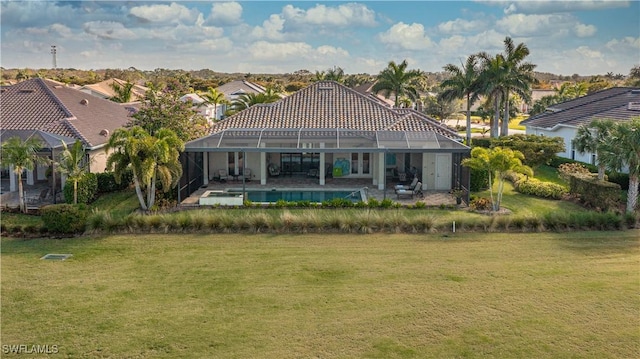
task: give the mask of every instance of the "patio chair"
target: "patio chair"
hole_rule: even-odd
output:
[[[47,197],[48,196],[49,188],[46,188],[41,191],[39,196],[29,197],[27,199],[27,203],[30,204],[37,204],[43,202]]]
[[[307,174],[308,177],[312,177],[319,178],[319,170],[316,168],[310,168]]]
[[[280,168],[276,165],[272,163],[268,165],[268,170],[269,174],[271,177],[275,177],[280,175]]]
[[[425,197],[422,191],[422,182],[418,182],[413,190],[409,190],[401,189],[396,191],[397,197],[399,200],[401,196],[404,197],[409,197],[413,199],[416,195],[420,198],[421,198]]]
[[[409,186],[405,185],[397,185],[393,188],[397,191],[400,190],[414,190],[418,182],[419,182],[417,177],[414,177],[410,185]]]
[[[250,181],[251,179],[251,169],[245,167],[244,172],[241,176],[245,181]]]
[[[229,177],[227,170],[223,169],[219,169],[218,172],[219,181],[226,181],[230,178]]]

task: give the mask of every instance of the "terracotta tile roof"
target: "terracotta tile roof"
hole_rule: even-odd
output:
[[[217,91],[218,91],[224,94],[226,99],[230,101],[236,98],[240,95],[244,93],[263,93],[267,90],[262,86],[248,81],[242,80],[235,80],[217,87]]]
[[[87,85],[80,87],[80,90],[90,90],[90,92],[94,92],[105,98],[109,98],[117,95],[111,86],[114,82],[123,87],[127,82],[123,80],[115,78],[111,79],[106,80],[93,84]],[[149,88],[134,83],[132,90],[131,102],[143,100],[146,92]]]
[[[410,109],[390,109],[371,98],[336,82],[330,81],[321,81],[313,84],[285,98],[273,103],[256,105],[218,122],[213,127],[211,133],[216,133],[225,129],[240,128],[248,129],[253,128],[259,129],[266,128],[314,128],[318,129],[335,128],[361,130],[433,131],[456,140],[460,138],[457,133],[427,116]]]
[[[631,118],[640,116],[640,88],[615,87],[590,94],[579,98],[554,105],[549,107],[546,112],[531,117],[520,123],[526,126],[542,128],[553,128],[559,125],[575,127],[589,123],[595,119],[603,119],[626,120]],[[629,106],[629,103],[638,103],[637,107]]]
[[[107,141],[109,133],[118,128],[125,126],[129,120],[129,111],[122,105],[96,97],[91,96],[81,91],[64,86],[54,81],[39,79],[31,79],[12,86],[3,88],[0,97],[0,129],[15,130],[40,130],[63,136],[79,139],[88,147],[94,147],[102,145]]]

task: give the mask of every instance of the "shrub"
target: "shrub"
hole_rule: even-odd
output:
[[[77,199],[78,203],[86,204],[91,202],[95,199],[97,192],[98,184],[97,175],[94,173],[85,173],[82,178],[78,181],[77,188]],[[67,203],[73,203],[74,193],[74,186],[73,181],[67,180],[64,187],[63,191],[66,204]]]
[[[86,226],[87,212],[86,207],[82,204],[77,205],[67,204],[54,204],[41,208],[41,217],[44,224],[48,229],[50,233],[61,234],[74,234],[83,232]]]
[[[475,192],[481,191],[489,188],[489,184],[488,171],[486,170],[470,169],[470,191]]]
[[[549,166],[556,168],[558,168],[561,164],[570,163],[578,163],[583,165],[591,172],[598,172],[598,168],[596,166],[578,161],[561,157],[557,156],[553,157],[549,163]]]
[[[490,210],[492,207],[492,203],[490,199],[482,197],[478,197],[480,198],[474,198],[474,199],[470,201],[469,207],[473,210],[480,211]]]
[[[587,206],[589,206],[603,210],[611,209],[619,205],[620,201],[620,185],[605,181],[601,181],[591,175],[587,176],[583,176],[578,174],[570,175],[570,193],[577,194],[582,202]]]
[[[506,178],[513,183],[514,187],[519,193],[536,196],[536,197],[556,199],[561,199],[567,192],[564,186],[554,183],[541,181],[537,179],[528,177],[524,175],[516,173],[509,173]]]
[[[113,172],[109,172],[97,173],[97,191],[99,194],[112,192],[127,189],[131,184],[133,179],[133,175],[132,171],[126,171],[122,176],[118,184],[116,180]]]
[[[394,202],[392,199],[388,198],[384,199],[380,202],[379,207],[384,208],[390,208],[393,206]]]
[[[489,138],[473,138],[472,141],[472,145],[475,147],[491,148],[491,139]]]

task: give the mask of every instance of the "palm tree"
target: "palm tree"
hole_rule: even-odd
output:
[[[324,71],[316,71],[314,81],[335,81],[343,84],[344,78],[344,70],[340,67],[334,67]]]
[[[13,172],[17,175],[18,179],[19,205],[22,212],[26,212],[26,207],[24,197],[24,193],[22,179],[22,174],[24,170],[34,170],[36,163],[45,163],[46,159],[42,157],[38,156],[38,152],[41,147],[40,141],[31,137],[24,141],[18,137],[11,137],[2,144],[1,160],[2,164],[13,166]]]
[[[632,213],[638,204],[638,191],[640,172],[640,116],[627,121],[623,121],[612,123],[613,128],[609,136],[608,135],[600,148],[601,152],[601,160],[609,168],[614,171],[620,171],[626,166],[629,171],[629,187],[627,197],[626,212]]]
[[[388,67],[381,71],[377,77],[377,82],[372,86],[372,91],[377,94],[381,92],[388,99],[393,93],[395,97],[394,103],[394,107],[398,107],[399,103],[399,99],[403,96],[410,98],[414,102],[419,101],[420,97],[419,92],[416,87],[416,81],[424,74],[419,70],[407,70],[408,62],[405,60],[398,65],[393,61],[389,62]]]
[[[246,93],[241,95],[236,99],[232,103],[232,107],[235,112],[238,112],[257,104],[268,103],[274,102],[280,99],[280,95],[271,88],[267,88],[265,92],[261,93]]]
[[[179,153],[184,150],[184,144],[171,129],[162,128],[157,132],[155,137],[151,135],[141,127],[135,126],[128,129],[122,128],[115,131],[110,137],[106,147],[106,151],[114,150],[107,159],[107,170],[113,169],[116,178],[119,182],[123,173],[130,168],[132,172],[136,193],[141,207],[144,211],[152,208],[155,203],[155,192],[157,180],[161,181],[165,192],[177,184],[183,170],[179,161]]]
[[[57,169],[62,173],[66,174],[69,179],[73,182],[73,203],[77,205],[78,191],[78,183],[85,173],[88,166],[88,162],[84,161],[85,149],[83,143],[78,140],[69,149],[63,141],[63,150],[59,157],[59,161],[57,164]]]
[[[116,95],[110,98],[111,101],[119,103],[126,103],[131,101],[133,93],[132,91],[134,84],[128,81],[123,85],[121,85],[115,81],[110,84]]]
[[[500,132],[501,136],[508,136],[509,112],[509,97],[511,92],[516,93],[523,100],[527,103],[531,101],[531,85],[537,82],[534,73],[535,65],[528,62],[523,62],[530,52],[528,48],[525,44],[521,43],[515,46],[511,37],[506,37],[504,41],[505,50],[504,55],[505,74],[504,93],[504,108],[502,126]]]
[[[487,101],[490,101],[494,108],[494,115],[490,122],[490,137],[495,138],[499,136],[499,124],[500,112],[507,81],[507,74],[504,56],[500,54],[493,56],[481,51],[477,56],[482,60],[482,67],[481,72],[478,78],[478,91],[488,97]]]
[[[602,154],[602,146],[610,136],[615,124],[609,120],[594,120],[588,125],[583,125],[578,128],[576,136],[572,141],[572,143],[577,151],[582,154],[588,152],[596,154],[597,159],[598,175],[598,180],[604,180],[606,164],[601,160]]]
[[[519,151],[508,148],[497,147],[490,149],[479,147],[474,147],[471,152],[471,157],[463,160],[462,165],[478,170],[487,171],[488,175],[490,190],[490,195],[493,211],[499,211],[504,187],[505,180],[509,172],[515,172],[533,176],[533,170],[528,166],[521,164],[524,158],[523,154]],[[493,175],[498,181],[498,186],[496,199],[494,202],[493,187]]]
[[[218,91],[218,90],[211,87],[208,87],[207,92],[206,92],[201,95],[205,98],[205,103],[214,105],[214,116],[217,120],[217,108],[218,104],[223,104],[227,102],[224,93]]]
[[[452,64],[447,64],[443,69],[451,76],[440,84],[442,91],[439,98],[449,101],[456,99],[466,99],[466,141],[467,145],[471,145],[471,106],[479,97],[477,90],[479,86],[477,82],[479,74],[477,56],[472,55],[467,58],[466,63],[460,68]]]

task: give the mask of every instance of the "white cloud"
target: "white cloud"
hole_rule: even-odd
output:
[[[57,33],[60,37],[67,38],[73,35],[72,30],[68,27],[62,24],[57,23],[55,23],[50,26],[50,31]]]
[[[288,61],[293,60],[326,61],[328,56],[339,57],[348,57],[349,53],[343,49],[325,45],[319,47],[315,49],[309,44],[301,42],[272,43],[264,41],[258,41],[251,45],[248,50],[254,60],[275,60]]]
[[[530,15],[516,14],[514,15],[509,15],[501,19],[496,22],[496,27],[505,32],[517,36],[530,36],[534,37],[547,36],[556,36],[561,33],[566,35],[569,29],[574,29],[576,25],[579,25],[573,16],[564,14],[538,15]]]
[[[486,28],[487,24],[483,21],[477,20],[466,20],[458,18],[454,20],[445,22],[438,25],[438,30],[445,34],[459,34],[475,32],[480,31]]]
[[[243,9],[239,3],[235,2],[217,2],[212,5],[211,13],[208,19],[210,23],[217,25],[232,25],[239,24],[241,20]]]
[[[597,28],[596,27],[592,25],[580,24],[576,24],[574,27],[574,33],[579,37],[588,37],[592,36],[597,32]]]
[[[630,2],[618,0],[591,0],[569,1],[555,1],[557,0],[545,1],[540,0],[534,1],[487,1],[483,3],[487,4],[503,6],[505,14],[513,14],[517,13],[532,14],[546,14],[553,13],[608,9],[613,8],[628,7]]]
[[[319,4],[312,8],[305,10],[287,4],[282,11],[283,18],[294,28],[301,26],[329,26],[344,27],[359,26],[372,27],[376,25],[375,16],[375,12],[362,4],[352,3],[340,5],[336,7],[332,7]]]
[[[414,23],[410,25],[401,22],[394,25],[387,31],[378,35],[378,40],[392,48],[397,48],[409,50],[423,50],[432,47],[433,43],[430,38],[426,34],[422,24]]]
[[[621,40],[616,39],[609,41],[605,46],[613,51],[619,51],[631,49],[635,51],[636,55],[638,54],[637,50],[640,50],[640,37],[635,38],[633,37],[625,37]]]
[[[188,51],[196,52],[202,50],[207,51],[229,51],[233,49],[233,43],[227,38],[221,38],[217,39],[206,39],[196,44],[189,43],[189,44],[180,45],[177,47]]]
[[[284,20],[279,16],[281,15],[273,14],[268,19],[264,21],[262,26],[257,26],[253,29],[251,33],[254,38],[258,39],[281,40],[283,37]]]
[[[190,9],[182,5],[176,3],[172,3],[169,5],[164,5],[160,4],[136,6],[130,9],[130,14],[144,21],[155,23],[196,22],[200,11],[194,9]]]
[[[130,30],[124,27],[121,23],[112,21],[92,21],[84,24],[83,28],[85,32],[89,34],[94,35],[101,39],[111,40],[116,39],[129,40],[136,39],[137,35]]]

